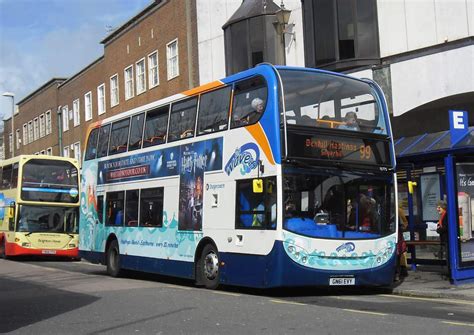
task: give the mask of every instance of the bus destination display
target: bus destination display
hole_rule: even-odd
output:
[[[389,165],[390,161],[388,147],[388,142],[384,141],[370,139],[337,137],[325,135],[309,135],[290,133],[288,135],[288,153],[290,157],[295,157],[335,161],[342,161],[375,165]]]

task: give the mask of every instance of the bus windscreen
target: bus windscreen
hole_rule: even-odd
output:
[[[52,202],[57,203],[78,203],[78,171],[76,167],[67,161],[56,161],[40,159],[32,159],[23,165],[23,170],[21,184],[21,199],[26,201]]]

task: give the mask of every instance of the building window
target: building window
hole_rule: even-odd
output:
[[[45,135],[45,130],[46,132],[45,126],[46,128],[45,119],[45,114],[41,114],[39,118],[40,122],[39,123],[40,137],[44,137]]]
[[[38,118],[35,118],[33,124],[33,133],[34,139],[35,141],[39,139],[39,122]]]
[[[179,76],[179,68],[178,47],[178,41],[177,39],[167,44],[167,68],[168,80],[172,79],[178,76]]]
[[[46,154],[49,156],[50,156],[54,155],[52,153],[52,147],[48,147],[50,148],[47,148]]]
[[[65,157],[69,158],[70,156],[70,149],[69,145],[65,145],[67,146],[64,146],[63,151],[63,157]]]
[[[74,127],[79,126],[80,124],[80,104],[79,99],[77,99],[73,101],[73,121]]]
[[[92,119],[92,97],[91,92],[89,92],[84,95],[85,107],[85,120],[88,121]]]
[[[65,132],[69,130],[69,123],[68,106],[64,106],[62,109],[62,114],[63,128],[63,132]]]
[[[149,78],[149,87],[150,89],[154,87],[159,85],[159,74],[158,69],[159,71],[158,64],[158,54],[156,51],[154,52],[148,56],[148,60]]]
[[[27,145],[29,143],[28,140],[28,135],[27,124],[25,124],[27,123],[23,124],[23,145]]]
[[[11,132],[9,135],[9,152],[12,153],[13,151],[13,135]]]
[[[16,131],[16,149],[19,150],[20,148],[21,140],[20,135],[20,131],[18,128]]]
[[[113,107],[119,104],[119,92],[118,79],[118,75],[116,74],[110,78],[110,91],[111,107]]]
[[[74,158],[80,162],[81,160],[81,149],[80,142],[77,142],[73,144]]]
[[[45,131],[46,129],[46,135],[51,134],[52,130],[52,124],[51,115],[51,111],[47,111],[45,114],[46,118],[46,126]]]
[[[32,143],[34,138],[33,133],[33,123],[34,122],[30,121],[28,123],[28,143]]]
[[[124,72],[125,82],[125,100],[127,100],[133,97],[134,96],[133,67],[131,66],[127,67]]]
[[[378,39],[377,12],[376,0],[365,0],[361,1],[349,0],[327,0],[323,1],[303,1],[305,52],[305,62],[307,67],[323,67],[327,69],[341,71],[356,67],[379,64],[380,60]]]
[[[146,90],[146,85],[145,66],[145,60],[143,59],[136,63],[136,75],[137,91],[137,95],[141,94],[142,93]]]
[[[105,105],[105,85],[103,84],[97,88],[98,104],[98,115],[101,115],[105,113],[106,112]]]

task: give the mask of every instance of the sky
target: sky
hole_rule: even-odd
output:
[[[5,92],[11,92],[15,94],[15,104],[27,96],[52,78],[57,77],[67,78],[73,75],[98,58],[103,55],[103,45],[99,42],[110,33],[106,31],[110,27],[119,27],[152,2],[152,0],[0,0],[0,121],[5,117],[11,116],[12,105],[11,98],[1,96]]]

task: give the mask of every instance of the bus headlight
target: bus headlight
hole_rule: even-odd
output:
[[[23,242],[22,245],[22,247],[30,248],[31,247],[31,243],[27,242]]]
[[[69,243],[71,244],[67,245],[71,248],[75,248],[77,246],[73,243]]]

